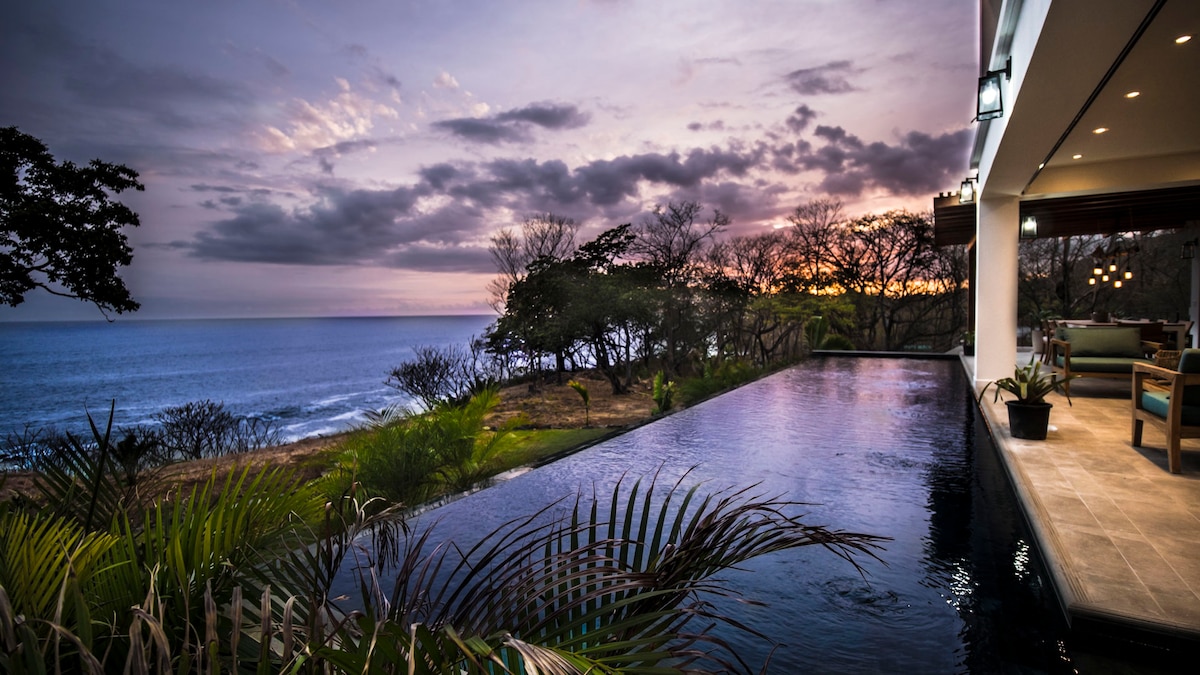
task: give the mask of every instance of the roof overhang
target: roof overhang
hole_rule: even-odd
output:
[[[1031,216],[1037,220],[1037,237],[1055,237],[1178,229],[1200,224],[1200,185],[1115,193],[1108,193],[1024,200],[1020,204],[1020,221]],[[934,198],[934,217],[935,244],[939,246],[971,243],[975,236],[976,207],[975,203],[961,204],[957,194],[951,193]]]
[[[1196,193],[1200,186],[1200,3],[1193,0],[1058,0],[1049,3],[1006,0],[996,14],[997,27],[987,67],[1013,59],[1004,117],[979,123],[971,163],[979,172],[977,199],[1018,197],[1022,215],[1036,215],[1041,236],[1110,232],[1112,227],[1142,231],[1180,227],[1200,219]],[[975,205],[959,205],[957,195],[942,195],[934,200],[935,232],[939,244],[968,243],[974,238]],[[1185,33],[1197,36],[1189,44],[1176,44],[1175,38]],[[1065,213],[1070,207],[1082,210],[1075,218]]]

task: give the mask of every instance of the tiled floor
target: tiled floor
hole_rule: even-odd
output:
[[[1147,425],[1141,449],[1131,447],[1129,384],[1125,381],[1088,379],[1072,382],[1072,406],[1062,396],[1054,395],[1049,434],[1044,442],[1015,439],[1009,435],[1005,404],[992,402],[991,394],[984,398],[983,412],[1040,543],[1071,621],[1091,620],[1129,625],[1200,642],[1200,440],[1184,440],[1183,474],[1169,474],[1163,436]],[[1016,362],[1028,363],[1027,353]]]

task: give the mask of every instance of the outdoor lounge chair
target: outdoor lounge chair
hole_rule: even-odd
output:
[[[1148,423],[1165,434],[1169,469],[1173,473],[1182,473],[1181,438],[1200,438],[1200,349],[1187,349],[1182,351],[1176,370],[1141,363],[1133,365],[1132,394],[1132,445],[1140,448],[1142,444],[1143,425]]]

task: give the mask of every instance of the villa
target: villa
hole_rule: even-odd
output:
[[[963,360],[977,387],[1012,374],[1017,344],[1018,243],[1021,238],[1163,230],[1200,231],[1200,3],[1193,0],[981,0],[979,109],[969,174],[960,191],[935,199],[935,224],[940,242],[971,244],[975,356]],[[1168,472],[1163,434],[1147,429],[1143,447],[1132,447],[1129,380],[1075,381],[1071,402],[1057,396],[1046,441],[1025,441],[1011,437],[1002,405],[983,399],[984,414],[1051,571],[1062,607],[1074,631],[1193,654],[1200,651],[1200,443],[1184,441],[1182,473]],[[1200,261],[1192,252],[1191,267],[1190,319],[1200,323]]]

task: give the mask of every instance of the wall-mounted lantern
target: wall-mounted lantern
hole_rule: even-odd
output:
[[[975,187],[975,183],[974,179],[968,178],[961,183],[959,195],[959,200],[960,204],[967,204],[974,203],[976,198]]]
[[[1031,215],[1028,215],[1022,221],[1020,227],[1020,239],[1025,240],[1037,238],[1038,229],[1036,217]]]
[[[976,120],[982,121],[1001,117],[1004,113],[1002,90],[1002,80],[1011,78],[1011,57],[1006,60],[1005,68],[1001,70],[989,71],[978,80],[977,111]]]

